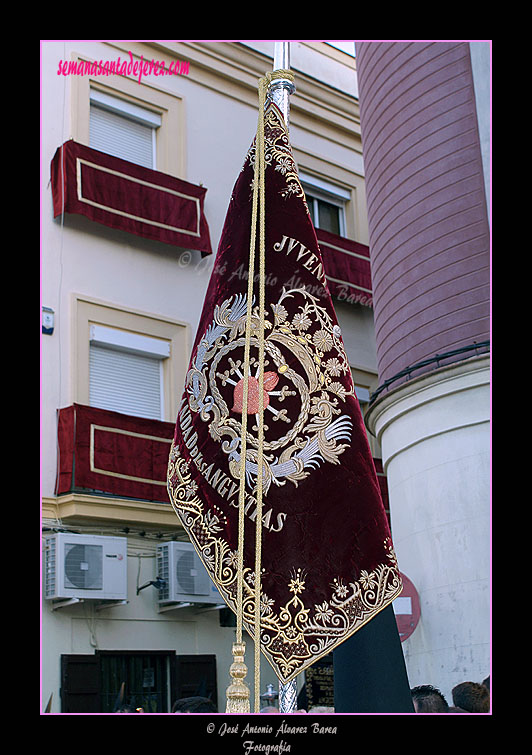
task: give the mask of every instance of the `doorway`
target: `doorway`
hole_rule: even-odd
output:
[[[170,663],[169,654],[165,652],[133,652],[123,651],[119,653],[107,651],[100,651],[100,671],[101,709],[103,713],[112,713],[117,706],[122,685],[124,689],[122,702],[133,709],[142,708],[145,713],[165,713],[170,711],[169,667]]]
[[[145,713],[170,713],[174,702],[180,698],[199,695],[210,699],[217,705],[216,655],[176,655],[175,651],[108,651],[98,650],[93,654],[61,655],[61,709],[63,713],[114,713],[120,704],[143,709]],[[121,696],[122,684],[124,688]]]

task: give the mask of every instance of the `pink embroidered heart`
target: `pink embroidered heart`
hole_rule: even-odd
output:
[[[248,403],[247,414],[255,414],[259,412],[259,382],[256,377],[250,376],[248,380]],[[269,397],[268,392],[274,389],[280,377],[274,372],[266,372],[264,375],[264,410],[269,404]],[[244,377],[237,384],[234,389],[234,403],[232,411],[242,414],[243,410]]]

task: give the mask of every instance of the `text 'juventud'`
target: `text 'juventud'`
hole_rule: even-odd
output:
[[[321,282],[325,286],[326,282],[323,265],[316,254],[315,254],[296,239],[283,235],[282,240],[273,244],[273,249],[278,252],[283,252],[288,256],[292,255],[296,261],[300,263],[305,268]]]

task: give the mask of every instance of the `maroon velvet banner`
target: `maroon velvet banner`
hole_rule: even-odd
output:
[[[361,628],[401,593],[401,582],[376,474],[320,252],[280,110],[271,103],[265,113],[266,213],[266,296],[264,386],[265,423],[263,476],[261,613],[260,648],[282,682],[287,682]],[[241,458],[242,393],[253,174],[256,147],[253,143],[233,190],[190,361],[168,466],[168,488],[172,505],[224,600],[236,613],[239,479],[241,462],[246,468],[243,618],[246,629],[254,636],[255,521],[257,514],[258,339],[252,334],[246,456]],[[252,327],[260,326],[257,282]]]
[[[175,424],[126,415],[116,412],[76,404],[59,411],[58,432],[59,454],[59,464],[56,488],[57,495],[76,489],[98,490],[120,496],[137,498],[169,503],[166,485],[166,472],[169,452]]]
[[[321,229],[316,229],[316,233],[322,255],[327,283],[331,295],[340,301],[348,303],[359,303],[366,306],[372,306],[373,302],[369,248],[364,245]]]
[[[146,238],[187,249],[200,251],[207,255],[212,253],[209,230],[204,213],[204,200],[207,189],[157,171],[106,154],[70,140],[57,149],[51,164],[51,177],[54,217],[59,216],[62,212],[81,214],[96,222]]]

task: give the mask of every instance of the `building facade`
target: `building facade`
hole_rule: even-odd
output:
[[[51,41],[42,43],[41,166],[42,194],[42,518],[43,540],[42,672],[43,707],[51,699],[51,712],[112,712],[124,684],[124,701],[151,712],[169,712],[174,699],[193,694],[209,696],[223,712],[234,634],[233,620],[209,588],[201,587],[202,575],[165,493],[166,460],[191,349],[231,192],[257,128],[257,79],[272,68],[273,43]],[[324,254],[330,285],[361,404],[366,404],[378,385],[360,125],[354,59],[325,42],[293,42],[291,64],[298,88],[291,98],[290,129],[292,145]],[[263,662],[262,685],[277,684],[270,666]],[[158,589],[163,573],[175,592],[167,595]],[[372,439],[375,460],[380,470],[379,444]],[[357,273],[345,260],[357,259]],[[241,277],[239,269],[223,273]]]
[[[42,42],[41,148],[42,460],[43,599],[42,604],[42,704],[55,713],[113,711],[124,684],[124,701],[153,712],[168,712],[176,698],[196,694],[208,696],[224,711],[235,621],[207,585],[165,493],[166,461],[193,341],[231,193],[257,126],[257,81],[273,64],[272,41],[212,42],[60,41]],[[367,427],[386,506],[389,498],[392,533],[401,571],[414,583],[421,602],[419,624],[403,645],[410,685],[435,684],[449,697],[455,683],[487,677],[490,663],[489,236],[489,43],[357,43],[357,60],[324,41],[294,42],[290,46],[296,91],[290,98],[290,139],[323,254],[326,273]],[[278,683],[268,663],[262,662],[262,689]],[[158,589],[162,577],[173,592]],[[222,274],[244,277],[237,268]]]

